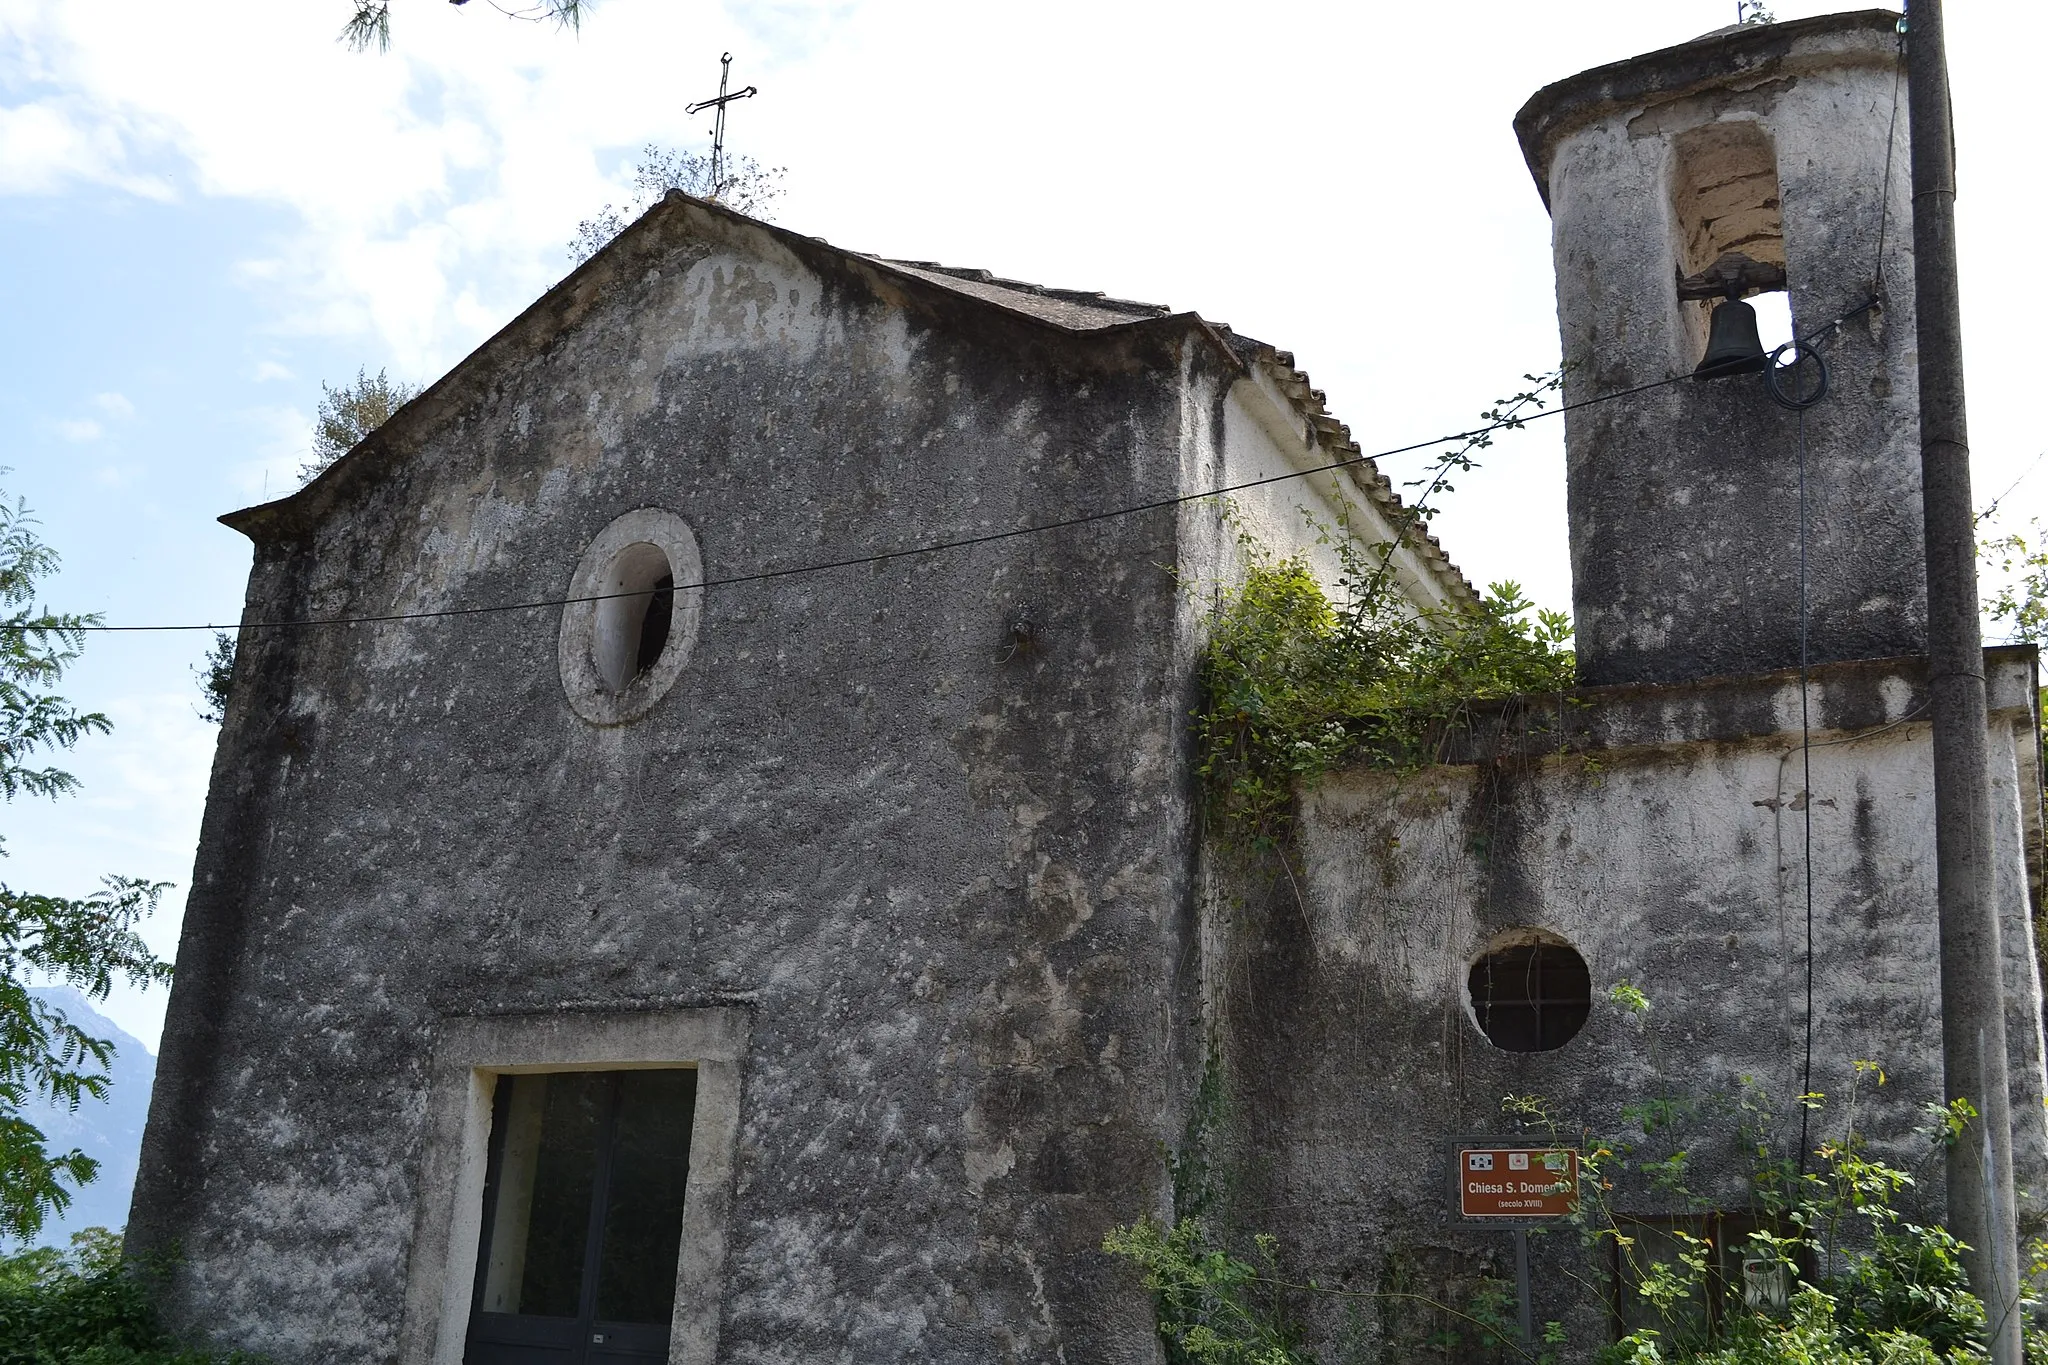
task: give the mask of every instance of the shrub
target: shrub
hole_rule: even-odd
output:
[[[150,1303],[145,1275],[123,1262],[120,1235],[96,1227],[74,1234],[69,1254],[52,1248],[36,1248],[0,1258],[0,1365],[256,1365],[253,1357],[181,1348],[160,1326]]]

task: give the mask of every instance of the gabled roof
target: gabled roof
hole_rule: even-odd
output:
[[[997,276],[986,270],[898,260],[856,252],[741,215],[723,206],[672,190],[665,197],[309,484],[288,497],[221,516],[222,523],[258,539],[315,515],[375,450],[392,450],[414,426],[444,409],[481,364],[505,346],[541,344],[577,324],[605,279],[632,268],[631,260],[665,219],[679,213],[706,213],[726,228],[759,231],[813,264],[877,273],[918,289],[971,300],[1068,335],[1086,336],[1117,328],[1191,328],[1207,338],[1244,372],[1264,377],[1291,405],[1305,443],[1332,464],[1357,460],[1342,471],[1395,528],[1407,524],[1410,515],[1392,485],[1353,441],[1349,428],[1328,413],[1324,395],[1295,364],[1293,355],[1186,312],[1160,305],[1110,298],[1101,293],[1052,288]],[[1446,555],[1437,539],[1425,531],[1408,537],[1417,556],[1447,600],[1474,603],[1479,595]]]
[[[1084,331],[1119,325],[1139,319],[1172,317],[1172,310],[1164,306],[1109,298],[1102,293],[1060,289],[997,277],[987,270],[951,267],[931,262],[868,257],[875,262],[984,301],[1027,314],[1069,330]]]
[[[1072,332],[1094,331],[1141,321],[1186,316],[1197,320],[1235,355],[1245,369],[1262,371],[1293,407],[1310,444],[1322,449],[1331,464],[1358,459],[1346,471],[1362,494],[1396,527],[1408,524],[1409,512],[1390,481],[1367,459],[1347,426],[1329,413],[1325,395],[1296,364],[1294,354],[1234,332],[1227,324],[1208,322],[1196,314],[1179,315],[1168,306],[1107,297],[1104,293],[1055,288],[997,276],[985,269],[952,267],[933,262],[863,256],[871,262]],[[1480,596],[1451,560],[1436,537],[1426,531],[1410,534],[1416,553],[1450,600],[1475,604]]]

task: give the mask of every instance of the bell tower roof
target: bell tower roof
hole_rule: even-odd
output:
[[[1586,70],[1544,87],[1529,98],[1514,118],[1514,128],[1539,192],[1549,206],[1551,161],[1560,138],[1581,125],[1622,109],[1671,101],[1697,92],[1737,90],[1746,78],[1761,80],[1795,74],[1805,66],[1840,64],[1862,51],[1871,61],[1889,65],[1896,59],[1899,13],[1876,8],[1763,24],[1732,25],[1675,46]]]

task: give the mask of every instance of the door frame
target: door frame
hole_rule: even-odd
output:
[[[409,1365],[461,1365],[467,1335],[481,1230],[489,1134],[498,1076],[519,1073],[695,1066],[697,1090],[669,1352],[669,1365],[714,1365],[717,1347],[743,1072],[751,1020],[744,1008],[716,1006],[444,1018],[437,1023],[426,1106],[426,1136],[398,1357]]]

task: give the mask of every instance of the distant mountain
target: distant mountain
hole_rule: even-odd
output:
[[[139,1161],[139,1153],[157,1061],[144,1045],[97,1012],[78,991],[67,986],[34,990],[92,1035],[112,1040],[117,1049],[109,1067],[110,1085],[104,1101],[83,1100],[74,1114],[50,1105],[30,1105],[22,1115],[46,1134],[50,1148],[63,1152],[75,1147],[102,1162],[96,1179],[77,1190],[67,1212],[46,1222],[39,1242],[44,1245],[68,1247],[71,1232],[94,1225],[118,1230],[125,1224]]]

